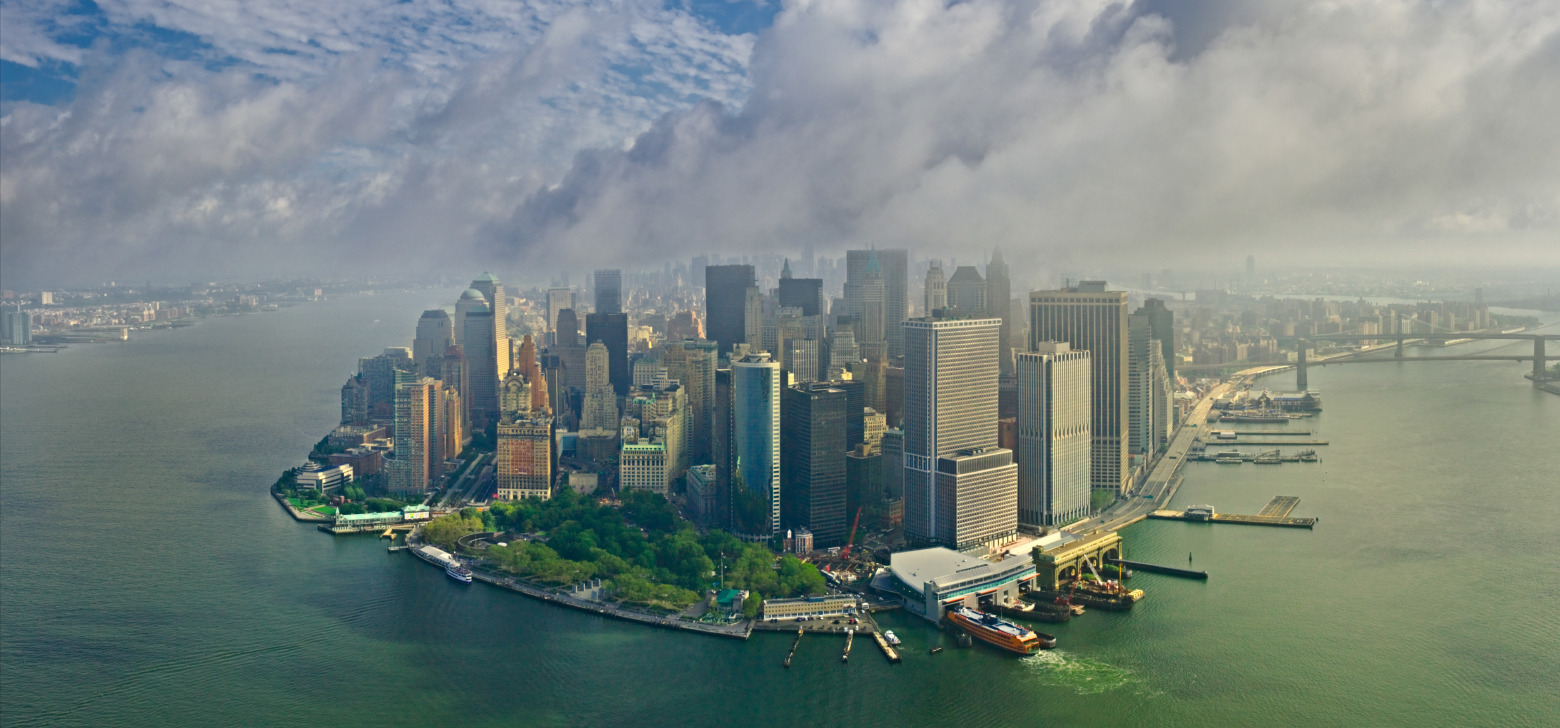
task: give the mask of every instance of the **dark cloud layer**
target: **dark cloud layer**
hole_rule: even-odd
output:
[[[559,15],[525,48],[474,57],[437,85],[370,50],[351,54],[316,78],[260,81],[241,71],[168,71],[154,59],[126,57],[86,84],[67,110],[19,105],[4,118],[0,196],[6,280],[156,271],[188,275],[478,265],[510,270],[659,261],[704,250],[834,249],[871,243],[970,256],[999,244],[1021,261],[1057,256],[1090,264],[1131,260],[1151,267],[1260,248],[1268,259],[1339,263],[1441,262],[1560,263],[1560,80],[1560,9],[1551,3],[1375,1],[1253,4],[1226,2],[890,2],[821,0],[789,3],[750,49],[677,15],[621,11]],[[690,90],[647,100],[642,86],[602,85],[627,48],[653,48],[657,62],[714,101]],[[586,97],[569,91],[581,83],[602,87]]]

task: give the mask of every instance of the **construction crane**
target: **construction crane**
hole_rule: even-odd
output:
[[[851,548],[853,544],[855,534],[859,525],[860,518],[862,511],[862,507],[858,507],[857,513],[855,517],[848,541],[841,553],[841,560],[848,562]]]

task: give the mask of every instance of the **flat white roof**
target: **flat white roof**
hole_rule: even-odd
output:
[[[908,585],[919,590],[925,582],[964,571],[992,566],[991,562],[941,547],[920,550],[896,553],[892,554],[890,567],[895,576]]]

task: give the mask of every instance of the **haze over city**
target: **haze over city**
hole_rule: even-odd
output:
[[[7,728],[389,726],[1010,727],[1560,726],[1555,473],[1560,407],[1560,1],[1530,0],[0,0],[0,722]]]
[[[1128,256],[1154,267],[1259,251],[1270,264],[1557,265],[1560,251],[1560,140],[1549,121],[1560,116],[1559,8],[1548,2],[1060,2],[530,3],[505,4],[371,3],[184,5],[117,0],[85,5],[44,0],[4,4],[0,203],[6,287],[72,286],[110,279],[296,276],[344,266],[375,273],[482,266],[513,270],[660,261],[712,250],[735,252],[894,246],[974,258],[1002,245],[1020,272],[1035,259],[1084,269]]]

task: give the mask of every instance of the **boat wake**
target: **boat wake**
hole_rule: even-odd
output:
[[[1074,656],[1064,651],[1052,650],[1037,653],[1019,660],[1040,677],[1042,684],[1074,689],[1079,695],[1095,694],[1141,685],[1141,680],[1129,670],[1111,665],[1092,658]]]

